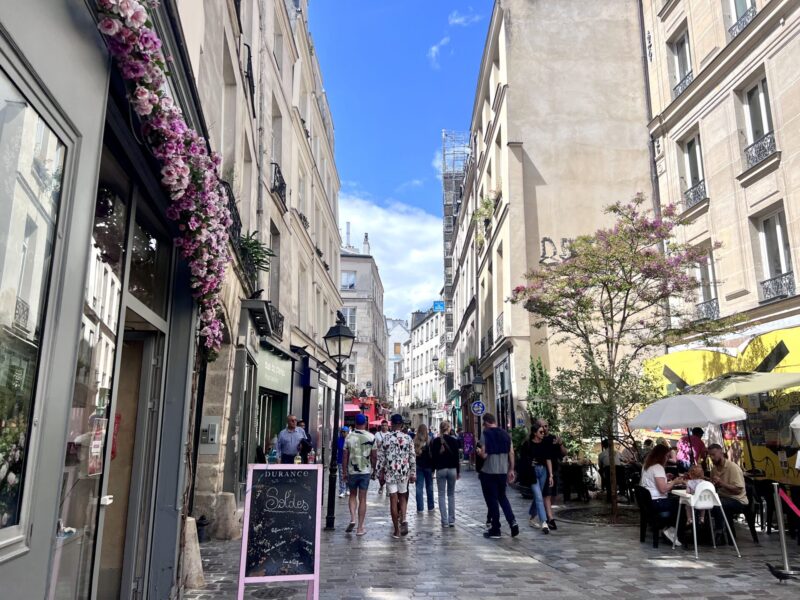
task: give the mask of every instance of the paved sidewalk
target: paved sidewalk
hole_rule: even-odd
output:
[[[457,485],[456,528],[440,528],[438,510],[416,514],[413,492],[409,509],[410,534],[402,540],[392,540],[387,498],[371,487],[368,495],[367,536],[361,537],[344,533],[349,517],[345,499],[338,499],[336,532],[322,532],[322,580],[320,597],[327,599],[374,599],[439,598],[478,599],[527,597],[541,592],[556,598],[651,598],[655,596],[719,599],[742,598],[800,598],[800,581],[779,585],[768,572],[763,562],[781,563],[777,535],[760,534],[761,546],[754,545],[746,528],[740,525],[738,537],[742,558],[737,558],[732,547],[700,547],[700,560],[696,561],[690,548],[673,550],[666,540],[659,549],[652,549],[650,536],[646,544],[639,544],[638,526],[598,526],[560,521],[558,530],[547,536],[527,526],[528,502],[513,490],[509,495],[523,533],[512,540],[504,523],[503,539],[490,541],[482,537],[482,523],[486,512],[476,475],[467,471]],[[210,542],[201,546],[207,588],[188,592],[186,598],[196,600],[236,598],[240,542]],[[305,587],[288,584],[247,586],[245,598],[279,598],[290,600],[305,598]],[[790,540],[791,563],[800,564],[800,554],[796,541]]]

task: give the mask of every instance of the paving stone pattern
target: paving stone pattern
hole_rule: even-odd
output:
[[[504,522],[502,540],[489,540],[482,537],[486,509],[475,473],[465,472],[456,488],[456,528],[441,528],[438,510],[416,514],[413,491],[409,509],[410,535],[400,540],[392,539],[387,497],[378,494],[374,482],[368,494],[367,535],[360,537],[343,532],[349,520],[346,499],[338,499],[336,532],[322,532],[322,567],[320,599],[355,599],[397,600],[409,598],[450,598],[467,599],[522,598],[545,593],[553,599],[687,597],[693,600],[744,598],[800,598],[800,582],[778,584],[767,571],[764,561],[781,564],[778,534],[760,533],[761,546],[754,545],[744,524],[737,525],[742,559],[737,558],[732,547],[700,547],[700,559],[695,561],[691,547],[673,550],[665,540],[657,550],[652,548],[650,534],[646,543],[640,545],[638,526],[600,526],[560,521],[558,530],[547,536],[527,525],[529,503],[513,490],[509,495],[522,530],[520,537],[512,539]],[[185,597],[192,600],[236,599],[240,543],[213,541],[201,546],[206,588],[187,592]],[[280,584],[247,586],[245,599],[280,598],[286,600],[305,599],[305,586]],[[800,551],[795,540],[789,540],[791,563],[800,565]]]

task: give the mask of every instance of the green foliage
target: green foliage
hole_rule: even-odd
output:
[[[238,241],[238,248],[243,261],[250,264],[257,270],[267,272],[270,267],[270,258],[275,256],[274,252],[264,243],[257,238],[258,231],[254,231],[241,236]]]
[[[516,426],[511,431],[511,436],[513,445],[516,450],[519,450],[524,441],[528,438],[529,433],[527,428],[523,426]]]

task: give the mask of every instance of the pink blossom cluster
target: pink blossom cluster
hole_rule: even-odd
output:
[[[226,267],[230,260],[228,249],[228,229],[231,224],[226,195],[219,183],[219,157],[207,151],[206,141],[187,125],[180,109],[166,93],[165,84],[166,61],[161,49],[161,41],[153,29],[144,3],[136,0],[98,0],[100,15],[98,27],[103,35],[124,79],[130,83],[128,98],[142,123],[142,132],[152,153],[161,163],[161,182],[170,194],[171,203],[166,212],[167,217],[177,222],[182,236],[174,241],[190,267],[192,292],[200,307],[200,335],[205,338],[205,346],[213,352],[217,352],[222,342],[223,325],[219,318],[220,294]]]

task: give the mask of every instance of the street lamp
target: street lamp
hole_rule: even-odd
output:
[[[485,382],[481,375],[478,372],[473,379],[472,384],[473,391],[478,400],[480,399],[483,389]],[[478,431],[479,438],[481,434],[481,424],[480,419],[477,419]]]
[[[336,364],[337,377],[334,404],[334,424],[331,443],[331,453],[329,467],[329,477],[326,522],[325,530],[334,530],[335,515],[337,464],[337,448],[340,423],[339,419],[340,405],[341,381],[344,361],[350,357],[355,337],[352,331],[347,327],[345,319],[341,312],[337,312],[337,320],[335,325],[330,328],[324,337],[327,353]]]

